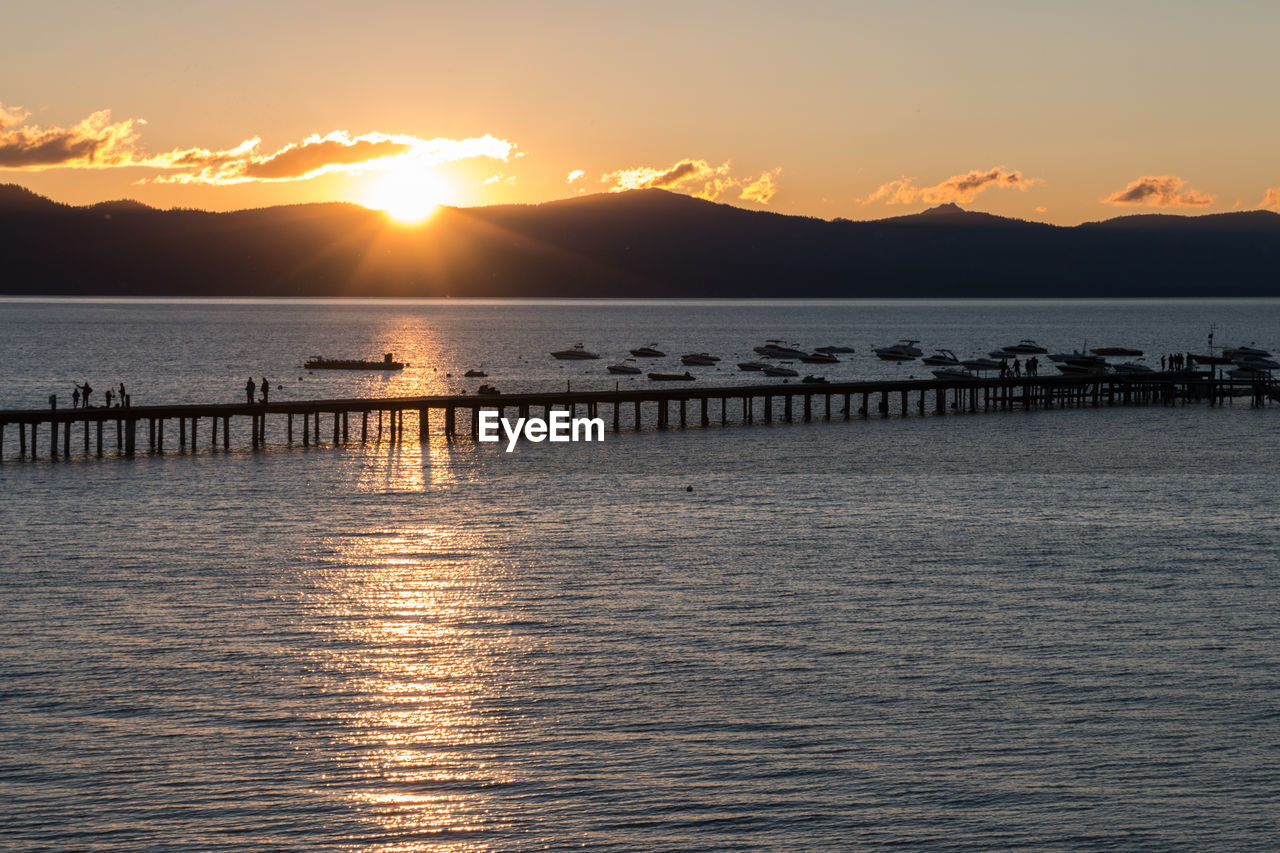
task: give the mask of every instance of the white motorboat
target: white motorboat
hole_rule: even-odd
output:
[[[1007,363],[1003,360],[987,358],[974,358],[960,362],[960,366],[974,371],[983,372],[991,370],[999,370]]]
[[[646,346],[630,350],[630,355],[640,358],[656,358],[665,357],[665,353],[657,349],[655,344],[651,344]]]
[[[1271,358],[1271,352],[1249,346],[1241,346],[1243,347],[1227,348],[1223,349],[1223,355],[1233,361],[1240,357],[1251,358],[1255,357],[1260,358]]]
[[[799,373],[796,370],[779,365],[769,365],[762,369],[762,373],[769,376],[782,377],[798,377]]]
[[[720,359],[705,353],[692,353],[681,356],[681,363],[687,366],[714,366]]]
[[[1008,346],[1002,347],[1002,351],[1009,354],[1047,354],[1047,349],[1039,345],[1033,340],[1027,339],[1023,339],[1016,344]]]
[[[1156,372],[1150,366],[1143,364],[1139,360],[1121,363],[1112,366],[1112,370],[1118,374],[1147,374]]]
[[[642,371],[635,362],[635,359],[626,359],[624,362],[607,366],[607,371],[612,374],[629,375],[639,375]]]
[[[773,358],[798,358],[808,354],[804,351],[789,346],[783,341],[775,339],[770,339],[762,346],[755,347],[754,350],[757,354]]]
[[[954,366],[936,369],[931,372],[936,378],[944,380],[971,380],[975,381],[981,378],[969,369],[959,366]]]
[[[816,351],[808,355],[799,356],[799,360],[804,363],[825,364],[839,363],[840,361],[835,355],[828,353],[821,353]]]
[[[896,344],[888,347],[873,348],[876,356],[884,360],[897,361],[909,361],[921,357],[922,351],[916,345],[920,341],[903,339]]]
[[[583,344],[580,343],[569,349],[550,353],[555,358],[561,360],[586,360],[599,359],[600,355],[589,351],[584,348]]]
[[[952,367],[960,365],[960,360],[952,351],[944,349],[939,349],[932,355],[922,358],[924,364],[935,366]]]

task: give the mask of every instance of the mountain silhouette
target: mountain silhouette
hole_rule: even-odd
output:
[[[159,210],[128,199],[78,207],[60,204],[14,185],[0,185],[0,251],[5,262],[0,292],[11,295],[260,296],[844,297],[924,297],[1273,296],[1280,293],[1274,278],[1280,258],[1280,213],[1257,211],[1197,216],[1145,214],[1065,227],[1008,218],[945,204],[918,213],[871,221],[829,220],[748,210],[656,189],[585,196],[535,205],[442,208],[420,227],[396,226],[383,213],[347,203],[304,204],[220,213],[183,209]]]

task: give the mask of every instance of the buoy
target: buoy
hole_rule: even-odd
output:
[[[693,488],[691,485],[686,487],[686,492],[693,492]]]

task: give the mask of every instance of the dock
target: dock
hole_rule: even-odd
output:
[[[1280,386],[1274,381],[1233,380],[1197,370],[1133,375],[1069,375],[1038,377],[893,380],[818,384],[784,383],[706,386],[654,384],[615,390],[337,399],[257,403],[125,406],[69,409],[0,410],[0,461],[136,455],[139,451],[192,453],[268,446],[268,438],[284,446],[345,445],[353,442],[402,443],[406,433],[424,443],[435,434],[449,440],[479,438],[480,411],[495,411],[501,416],[548,416],[552,410],[567,410],[571,417],[601,418],[612,432],[642,429],[882,417],[960,414],[1092,406],[1171,405],[1202,402],[1214,407],[1244,396],[1256,407],[1280,401]]]

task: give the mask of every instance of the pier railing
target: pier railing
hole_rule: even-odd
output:
[[[1203,372],[1183,372],[1123,375],[869,381],[820,384],[786,383],[729,386],[651,385],[611,391],[537,392],[511,394],[365,398],[225,404],[156,405],[0,411],[0,459],[70,458],[73,454],[102,457],[109,452],[126,457],[139,452],[230,450],[234,445],[258,448],[267,445],[269,417],[273,425],[272,438],[286,446],[404,441],[407,422],[419,441],[427,441],[434,430],[447,439],[479,437],[480,411],[525,417],[566,409],[572,416],[600,417],[611,430],[781,422],[1040,409],[1074,406],[1161,405],[1194,402],[1216,405],[1245,396],[1256,406],[1280,400],[1280,386],[1271,381],[1234,380]]]

